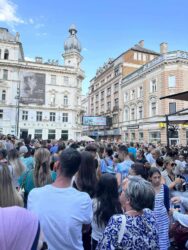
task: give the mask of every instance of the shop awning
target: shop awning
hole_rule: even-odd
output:
[[[188,101],[188,91],[184,91],[186,92],[182,92],[166,96],[160,98],[160,100],[168,98],[171,99],[181,100],[184,101]]]

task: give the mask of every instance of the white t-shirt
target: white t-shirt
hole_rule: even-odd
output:
[[[32,190],[29,194],[28,201],[28,209],[34,212],[38,217],[44,234],[45,240],[48,244],[49,250],[83,250],[82,233],[82,224],[90,224],[92,220],[92,201],[87,193],[81,192],[72,187],[64,188],[57,188],[52,185],[47,185],[40,188],[36,188]]]

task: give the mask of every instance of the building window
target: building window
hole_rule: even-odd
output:
[[[161,136],[160,131],[151,131],[153,132],[149,132],[149,142],[151,143],[156,142],[160,142],[161,138]]]
[[[143,61],[146,61],[146,56],[147,55],[143,54]]]
[[[131,141],[135,141],[135,132],[132,132],[131,135]]]
[[[117,108],[119,105],[119,99],[117,97],[114,102],[114,106]]]
[[[101,94],[101,100],[105,99],[104,98],[104,91],[102,91]]]
[[[54,130],[50,130],[52,129],[48,130],[48,139],[55,139],[56,135],[56,131]]]
[[[55,94],[51,94],[50,104],[53,105],[55,105]]]
[[[140,60],[141,62],[142,58],[142,54],[140,53],[138,53],[138,60]]]
[[[68,96],[66,94],[64,97],[64,106],[68,106]]]
[[[173,102],[169,103],[169,113],[172,114],[176,112],[176,102]]]
[[[134,60],[137,60],[137,52],[134,52]]]
[[[131,97],[130,95],[131,100],[135,99],[135,90],[131,90]]]
[[[168,87],[171,88],[177,87],[176,86],[176,77],[174,76],[169,76],[168,79]]]
[[[153,60],[154,59],[154,55],[150,55],[150,60]]]
[[[127,107],[125,110],[125,121],[128,121],[129,119],[129,109]]]
[[[138,89],[138,98],[144,97],[143,96],[143,87],[141,85]]]
[[[156,92],[157,88],[156,79],[153,79],[150,83],[150,92],[152,93]]]
[[[144,138],[144,136],[143,132],[139,132],[139,141],[142,142]]]
[[[4,59],[7,60],[9,59],[9,51],[6,49],[4,53]]]
[[[0,50],[0,60],[1,58],[1,48]]]
[[[156,102],[154,101],[155,102],[151,102],[151,116],[155,116],[156,114]]]
[[[65,76],[64,77],[64,83],[65,85],[69,84],[69,77]]]
[[[0,109],[0,119],[3,119],[3,111],[4,110]]]
[[[2,90],[2,101],[5,101],[6,99],[6,90]]]
[[[119,67],[116,67],[114,70],[114,74],[116,77],[119,73]]]
[[[111,102],[107,102],[107,110],[111,110]]]
[[[22,111],[22,120],[27,121],[28,119],[28,111]]]
[[[63,113],[62,116],[62,122],[64,123],[68,122],[68,113]]]
[[[124,95],[124,100],[126,103],[129,99],[129,96],[127,91]]]
[[[111,88],[110,86],[107,90],[107,96],[111,95]]]
[[[8,70],[4,69],[3,70],[3,80],[8,80]]]
[[[36,121],[42,121],[42,112],[38,112],[37,110],[36,115]]]
[[[61,133],[61,138],[64,140],[68,140],[68,130],[62,130]]]
[[[131,120],[134,120],[135,118],[135,108],[131,108]]]
[[[34,134],[34,138],[37,139],[42,139],[42,129],[36,129]]]
[[[99,95],[97,93],[95,97],[96,102],[99,101]]]
[[[139,119],[142,119],[143,117],[143,108],[144,107],[140,106],[139,105],[138,110]]]
[[[119,88],[119,83],[116,83],[114,86],[114,92],[117,92]]]
[[[56,84],[56,75],[51,75],[51,84],[54,85]]]
[[[50,112],[50,121],[55,121],[56,116],[55,112]]]

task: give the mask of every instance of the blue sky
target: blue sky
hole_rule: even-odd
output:
[[[12,32],[18,31],[24,48],[25,56],[31,58],[38,56],[42,56],[45,60],[50,59],[58,59],[61,64],[64,64],[61,56],[65,39],[68,37],[68,30],[71,24],[75,24],[78,30],[78,37],[82,45],[82,53],[84,60],[82,63],[82,67],[85,72],[86,77],[83,84],[83,93],[86,93],[90,81],[95,75],[97,68],[101,66],[107,61],[109,57],[115,58],[141,40],[145,40],[145,47],[159,52],[159,44],[164,41],[169,43],[169,50],[184,50],[188,51],[188,0],[95,0],[91,1],[83,0],[73,0],[69,1],[61,0],[31,0],[0,0],[0,26],[9,28]]]

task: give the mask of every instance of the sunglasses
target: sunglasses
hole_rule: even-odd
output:
[[[178,165],[175,163],[171,163],[172,168],[173,167]]]

